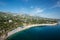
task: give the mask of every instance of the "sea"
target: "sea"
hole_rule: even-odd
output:
[[[58,24],[54,26],[38,26],[32,27],[28,29],[18,32],[8,37],[7,40],[60,40],[60,24]]]

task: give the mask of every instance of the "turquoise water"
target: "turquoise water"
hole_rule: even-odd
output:
[[[57,26],[38,26],[31,28],[28,29],[14,34],[7,38],[7,40],[60,40],[60,25],[55,25]]]

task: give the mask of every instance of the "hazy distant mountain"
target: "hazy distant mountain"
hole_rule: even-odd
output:
[[[38,19],[50,20],[55,20],[57,19],[47,18],[46,18],[38,16],[32,16],[28,14],[23,14],[19,13],[21,14],[16,13],[6,12],[0,12],[0,16],[4,16],[2,17],[7,16],[13,17],[14,16],[25,17],[29,19],[29,18]],[[58,20],[60,20],[59,18]]]

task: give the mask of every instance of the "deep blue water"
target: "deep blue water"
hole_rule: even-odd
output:
[[[7,38],[9,40],[60,40],[60,25],[55,25],[57,26],[38,26],[31,28],[28,29],[14,34]]]

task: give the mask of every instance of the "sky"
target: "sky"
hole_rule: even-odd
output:
[[[21,14],[19,13],[23,14],[21,13],[25,14],[28,14],[34,16],[32,15],[38,16],[50,18],[55,18],[60,19],[60,0],[0,0],[0,11],[5,12],[9,12]]]

